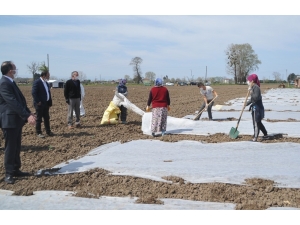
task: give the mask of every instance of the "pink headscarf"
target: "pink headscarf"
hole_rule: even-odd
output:
[[[258,85],[260,88],[260,83],[257,75],[256,74],[252,74],[248,76],[247,80],[251,82],[252,81]]]

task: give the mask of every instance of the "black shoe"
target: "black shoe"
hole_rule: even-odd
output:
[[[9,184],[14,184],[15,180],[14,180],[13,176],[9,175],[6,175],[5,178],[5,182]]]
[[[53,134],[51,131],[46,133],[48,134],[46,135],[50,136],[54,136],[54,132]]]
[[[18,177],[29,176],[30,176],[30,173],[26,172],[23,172],[19,170],[14,172],[14,176]]]

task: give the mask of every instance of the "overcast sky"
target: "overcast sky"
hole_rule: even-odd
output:
[[[226,72],[226,58],[225,51],[230,44],[238,44],[249,43],[262,63],[256,72],[261,79],[265,78],[274,79],[273,72],[280,72],[284,80],[289,73],[300,74],[299,62],[300,58],[300,16],[287,14],[286,7],[282,6],[275,1],[273,7],[260,5],[259,1],[251,1],[251,6],[247,7],[247,1],[243,2],[240,11],[235,8],[242,3],[238,1],[210,1],[209,5],[196,1],[167,1],[163,5],[158,1],[152,1],[151,5],[137,1],[116,1],[99,5],[89,4],[89,0],[80,5],[72,3],[58,4],[60,1],[54,1],[49,5],[42,6],[38,1],[19,1],[16,8],[10,1],[11,11],[6,11],[1,6],[0,27],[1,32],[0,41],[0,61],[13,60],[18,68],[18,77],[32,77],[26,66],[33,62],[44,62],[48,65],[47,54],[49,57],[50,75],[63,79],[69,78],[72,71],[76,70],[84,72],[89,80],[107,80],[123,78],[127,75],[133,77],[133,69],[129,64],[132,58],[137,56],[143,59],[141,66],[143,75],[150,70],[158,77],[162,77],[166,75],[170,78],[204,78],[207,70],[207,77],[233,77]],[[29,3],[36,4],[37,11],[30,10]],[[290,11],[293,7],[286,1]]]

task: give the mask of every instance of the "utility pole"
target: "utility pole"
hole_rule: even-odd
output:
[[[48,71],[50,71],[49,64],[49,54],[47,54],[47,63]]]
[[[286,70],[286,77],[288,85],[289,88],[289,83],[287,75],[287,68]]]
[[[205,80],[205,84],[207,81],[206,82],[207,79],[207,67],[206,65],[206,69]]]

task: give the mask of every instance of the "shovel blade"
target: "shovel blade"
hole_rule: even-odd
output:
[[[238,137],[239,133],[239,130],[238,132],[237,128],[232,127],[229,133],[230,138],[235,139]]]

